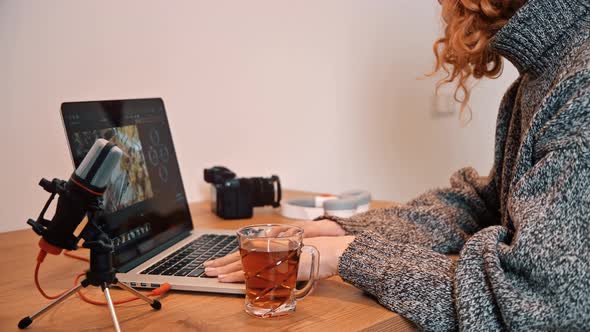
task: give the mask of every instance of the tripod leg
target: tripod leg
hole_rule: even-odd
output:
[[[18,324],[19,329],[24,329],[28,327],[36,318],[44,313],[50,309],[57,304],[63,301],[73,294],[77,292],[80,288],[84,287],[82,283],[67,292],[55,300],[32,315],[27,317],[23,318]]]
[[[121,282],[117,282],[116,285],[117,286],[129,292],[143,300],[152,306],[153,309],[160,310],[161,308],[161,303],[157,300],[152,299],[144,295],[133,288]]]
[[[110,295],[109,289],[107,285],[103,283],[102,287],[107,303],[110,313],[114,326],[116,332],[121,332],[119,324],[114,307],[112,299]]]

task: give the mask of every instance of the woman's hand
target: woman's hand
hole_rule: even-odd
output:
[[[329,220],[325,219],[320,221],[310,222],[306,221],[296,225],[304,229],[304,237],[306,238],[328,236],[344,236],[345,232],[343,228],[336,222]]]
[[[321,237],[307,238],[303,241],[305,245],[315,247],[320,253],[319,279],[324,279],[338,274],[338,269],[339,259],[350,244],[355,238],[354,236],[331,236],[329,237]],[[303,255],[300,259],[298,274],[298,280],[308,280],[310,276],[311,264],[311,255]]]
[[[328,278],[337,274],[339,259],[350,243],[354,240],[355,236],[332,236],[328,237],[323,237],[305,238],[304,245],[314,246],[320,253],[319,279]],[[205,262],[205,273],[209,276],[217,276],[220,282],[244,282],[244,274],[242,268],[240,253],[236,252],[212,261]],[[299,263],[298,280],[309,280],[311,264],[311,255],[302,255]]]

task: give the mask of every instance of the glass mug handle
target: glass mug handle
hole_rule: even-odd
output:
[[[309,280],[302,289],[295,289],[295,296],[297,300],[300,300],[307,296],[313,288],[318,279],[319,273],[319,264],[320,254],[318,250],[313,246],[306,245],[301,248],[302,253],[306,252],[310,253],[312,258],[311,263]]]

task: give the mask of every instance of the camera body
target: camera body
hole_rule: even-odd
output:
[[[235,173],[224,167],[218,166],[204,170],[204,180],[212,185],[211,190],[212,211],[218,216],[224,219],[244,219],[253,217],[253,207],[271,206],[275,208],[280,206],[281,196],[282,196],[279,176],[273,175],[269,178],[258,177],[248,178],[237,178]]]

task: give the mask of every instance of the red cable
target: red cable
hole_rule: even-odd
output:
[[[42,263],[38,261],[36,265],[34,276],[34,279],[36,287],[43,297],[52,300],[56,299],[63,295],[70,290],[70,289],[63,291],[63,292],[56,295],[49,295],[44,292],[40,285],[38,278],[38,272],[41,264]]]
[[[53,300],[58,298],[77,286],[80,278],[86,274],[84,273],[77,275],[74,281],[74,287],[68,289],[57,295],[52,296],[45,293],[41,287],[38,278],[38,274],[40,266],[47,254],[47,252],[41,249],[37,258],[37,262],[34,275],[34,279],[36,287],[41,294],[45,298]],[[163,284],[146,295],[149,296],[158,296],[166,293],[171,289],[171,285],[167,283]],[[96,301],[87,297],[87,296],[83,294],[81,290],[77,292],[81,299],[88,303],[96,305],[107,305],[107,302]],[[71,258],[79,260],[88,262],[89,260],[84,257],[75,255],[65,251],[64,255]],[[121,300],[112,302],[115,305],[131,302],[140,299],[137,297],[133,297]]]
[[[159,287],[151,291],[150,293],[146,294],[146,296],[156,296],[161,295],[169,291],[171,287],[169,283],[164,283]],[[90,303],[96,305],[107,305],[107,302],[97,301],[89,298],[79,290],[78,294],[85,302]],[[131,302],[139,299],[139,297],[132,297],[112,302],[115,305],[122,304]],[[86,274],[81,274],[76,277],[75,283],[77,284],[79,278]]]

